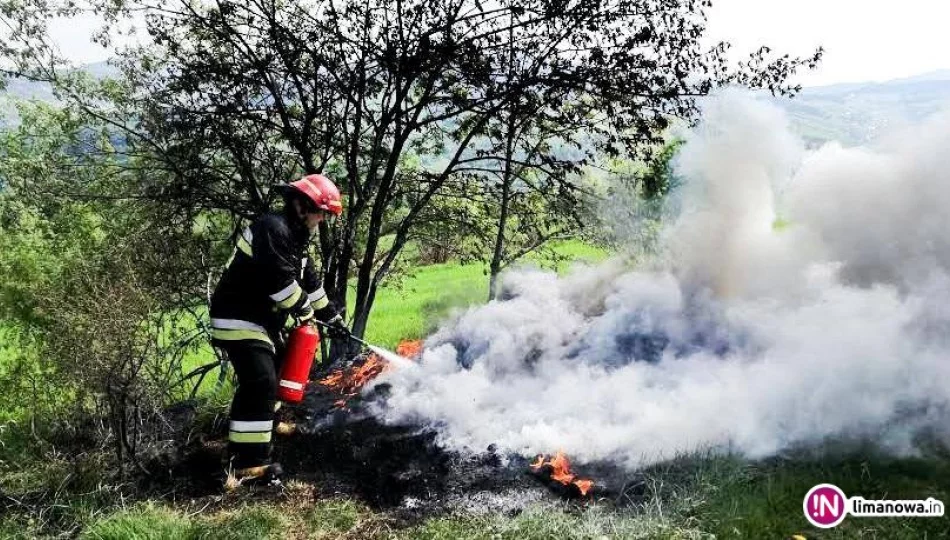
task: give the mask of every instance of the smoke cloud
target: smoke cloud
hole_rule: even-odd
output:
[[[761,458],[791,447],[840,436],[869,438],[896,452],[913,451],[915,435],[949,425],[950,381],[950,169],[950,116],[940,117],[872,148],[843,148],[835,143],[807,153],[779,109],[743,94],[726,93],[707,103],[702,123],[689,133],[675,168],[684,180],[676,215],[665,228],[665,254],[652,264],[631,269],[619,261],[576,270],[566,277],[535,270],[519,270],[504,276],[504,298],[462,313],[428,338],[419,367],[389,371],[379,381],[392,384],[390,399],[375,412],[389,422],[419,422],[435,427],[449,447],[481,450],[493,443],[504,451],[528,455],[563,450],[576,461],[612,460],[633,468],[702,448],[734,451]]]

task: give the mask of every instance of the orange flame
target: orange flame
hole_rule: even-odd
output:
[[[594,485],[593,481],[589,479],[580,479],[574,481],[574,484],[578,489],[582,496],[588,495],[587,494]]]
[[[406,358],[413,359],[417,357],[421,354],[423,346],[423,340],[404,340],[398,344],[395,351],[398,355]]]
[[[340,408],[351,398],[357,395],[365,384],[383,372],[388,364],[378,355],[370,354],[362,364],[345,369],[336,370],[318,381],[323,386],[341,395],[342,399],[337,401],[335,405]]]
[[[373,352],[362,363],[348,368],[335,370],[317,382],[342,397],[333,403],[337,409],[344,409],[349,399],[357,396],[365,385],[389,368],[389,362]],[[421,352],[422,346],[422,341],[407,341],[400,342],[397,348],[397,354],[406,357],[418,356]]]
[[[535,473],[541,473],[545,467],[550,468],[550,473],[549,478],[564,485],[574,485],[582,496],[586,495],[595,484],[591,479],[579,478],[571,472],[571,467],[570,462],[566,455],[561,452],[557,452],[553,458],[547,459],[542,455],[538,455],[535,461],[529,465]]]

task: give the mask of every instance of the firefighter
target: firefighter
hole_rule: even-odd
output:
[[[332,307],[307,254],[307,246],[319,223],[342,212],[341,196],[337,187],[324,175],[312,174],[279,188],[285,203],[283,213],[269,213],[256,220],[238,236],[236,248],[211,298],[210,312],[213,344],[225,351],[236,372],[237,384],[231,407],[228,444],[231,470],[240,482],[280,485],[281,465],[271,462],[271,443],[275,427],[277,379],[283,343],[281,332],[286,328],[319,320],[331,325],[330,337],[345,337],[349,332]]]

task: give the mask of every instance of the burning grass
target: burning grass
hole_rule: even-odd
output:
[[[229,505],[216,503],[207,508],[207,499],[134,505],[91,523],[85,534],[91,538],[167,538],[265,538],[347,538],[400,540],[437,539],[482,540],[492,538],[516,539],[665,538],[694,539],[727,538],[787,538],[796,533],[808,538],[944,538],[948,532],[946,520],[848,520],[838,529],[817,535],[801,514],[801,495],[819,478],[845,487],[846,491],[873,496],[893,492],[899,495],[923,493],[947,500],[950,469],[933,460],[882,458],[859,452],[849,457],[779,459],[753,463],[734,457],[699,454],[685,456],[628,476],[618,500],[596,497],[581,504],[548,498],[527,502],[510,511],[498,511],[488,507],[457,506],[407,514],[405,507],[379,508],[359,502],[358,496],[321,495],[325,486],[294,481],[286,496],[274,498],[249,497],[232,499]],[[443,492],[439,497],[447,500],[451,495]]]
[[[349,367],[335,370],[328,375],[316,381],[327,390],[340,396],[334,403],[334,407],[338,409],[345,409],[349,400],[358,395],[365,386],[369,382],[391,367],[389,363],[381,354],[372,353]],[[423,340],[402,340],[396,348],[396,354],[404,358],[414,359],[422,353]]]
[[[412,359],[417,359],[422,354],[423,348],[423,340],[403,340],[396,346],[396,354],[405,358]]]
[[[578,478],[571,470],[571,464],[566,455],[561,452],[557,452],[553,458],[547,458],[543,455],[538,455],[535,461],[530,464],[531,470],[537,475],[547,478],[564,486],[572,486],[581,497],[586,496],[594,486],[594,481],[586,478]]]
[[[386,362],[379,355],[371,354],[356,365],[346,368],[335,370],[328,375],[316,381],[331,392],[339,395],[341,397],[334,402],[334,406],[339,409],[344,409],[350,399],[358,395],[365,385],[385,370],[387,366]]]
[[[609,464],[586,464],[577,472],[566,454],[540,455],[532,462],[516,456],[496,456],[492,450],[462,454],[439,448],[435,433],[420,426],[391,426],[365,413],[365,400],[385,399],[385,394],[361,393],[363,386],[386,368],[385,361],[370,354],[347,368],[333,373],[335,385],[314,384],[303,409],[324,416],[315,431],[300,434],[278,446],[279,458],[296,481],[311,490],[297,508],[275,499],[253,502],[258,512],[223,510],[215,502],[211,515],[194,515],[195,510],[156,510],[151,517],[120,513],[109,522],[121,532],[125,526],[161,529],[162,524],[138,522],[169,518],[171,530],[185,530],[189,538],[231,524],[265,537],[432,538],[548,538],[645,537],[705,538],[718,537],[779,538],[802,532],[812,537],[800,511],[802,494],[816,482],[832,482],[851,492],[877,498],[897,487],[914,487],[901,492],[908,497],[931,495],[946,501],[947,494],[933,478],[950,478],[950,469],[934,472],[923,463],[866,461],[871,452],[863,448],[842,462],[808,456],[752,463],[737,457],[690,455],[637,472],[622,471]],[[890,538],[944,537],[948,531],[944,521],[919,520],[909,529],[897,522],[854,522],[844,524],[845,536],[871,535]],[[339,391],[348,399],[346,410],[332,407]],[[338,517],[336,507],[324,505],[328,497],[348,513]],[[408,344],[398,349],[401,354],[411,355]],[[276,513],[280,520],[262,519]],[[597,482],[580,475],[591,474]]]
[[[348,403],[359,395],[367,384],[392,366],[383,355],[374,352],[349,367],[337,369],[317,381],[322,390],[340,396],[333,401],[333,409],[340,411],[349,411]],[[572,472],[570,462],[567,456],[561,452],[557,452],[553,457],[547,458],[542,455],[537,456],[536,461],[529,465],[529,469],[534,475],[565,487],[567,490],[561,493],[569,497],[586,497],[594,487],[594,481],[587,478],[581,478]],[[404,358],[416,359],[422,354],[423,340],[402,340],[396,348],[396,354]]]
[[[315,394],[327,393],[336,396],[332,403],[332,409],[344,415],[355,412],[351,406],[367,384],[388,369],[393,367],[387,359],[387,354],[378,354],[374,352],[355,362],[349,367],[337,369],[317,381],[318,385],[311,393],[310,410],[318,408],[320,400],[312,399]],[[562,487],[558,492],[567,498],[586,497],[594,487],[594,480],[579,477],[572,471],[570,462],[565,454],[559,452],[552,457],[539,456],[527,468],[534,476],[548,481],[550,486]],[[424,446],[416,454],[444,454],[433,446],[431,434],[421,438],[410,436],[405,432],[398,432],[380,424],[371,418],[363,418],[357,422],[351,422],[350,426],[359,428],[349,430],[350,437],[355,433],[376,439],[375,431],[385,439],[388,435],[392,440],[417,441]],[[396,354],[403,358],[416,359],[421,355],[424,343],[420,340],[402,340],[396,348]],[[498,467],[499,459],[491,450],[479,459],[490,467]],[[423,471],[433,464],[429,471],[441,470],[444,463],[440,458],[439,463],[421,464]],[[391,443],[387,439],[386,443],[374,442],[374,447]],[[336,421],[348,422],[344,416],[339,416]],[[351,438],[348,442],[351,446],[355,441]]]

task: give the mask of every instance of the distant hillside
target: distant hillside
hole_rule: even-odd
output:
[[[887,130],[914,123],[944,109],[950,110],[950,69],[879,83],[856,83],[806,88],[793,99],[774,99],[773,101],[787,111],[797,132],[812,146],[831,140],[836,140],[846,145],[856,145],[868,142]],[[0,125],[17,122],[11,106],[2,96],[55,101],[49,85],[21,80],[10,80],[5,92],[0,93]],[[117,72],[115,68],[104,61],[80,68],[96,77],[106,77]]]
[[[950,70],[943,70],[921,75],[879,83],[842,84],[822,87],[806,88],[795,99],[775,99],[776,103],[787,110],[797,131],[811,144],[816,145],[829,140],[837,140],[846,145],[857,145],[873,139],[887,130],[915,123],[944,109],[950,109]]]
[[[6,89],[0,93],[0,126],[5,125],[15,124],[17,120],[13,106],[10,102],[10,98],[17,99],[34,99],[51,102],[56,101],[51,88],[49,84],[21,79],[11,79],[7,81]],[[85,65],[79,68],[97,78],[104,78],[117,73],[116,68],[104,61]]]

